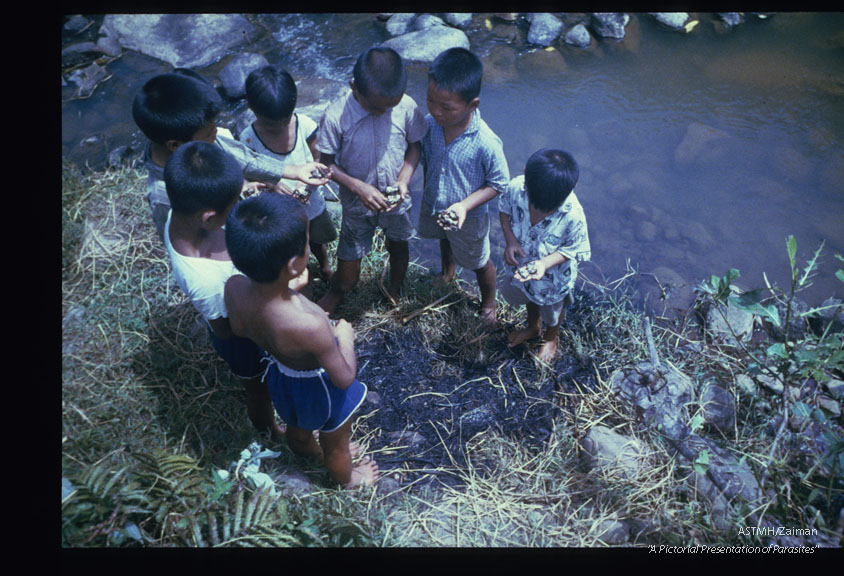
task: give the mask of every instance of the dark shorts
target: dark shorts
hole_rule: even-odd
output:
[[[234,336],[228,340],[220,338],[209,328],[209,333],[212,345],[219,355],[229,366],[231,371],[237,378],[250,379],[261,375],[265,367],[261,361],[265,353],[250,339]]]
[[[311,220],[309,226],[309,242],[319,244],[326,244],[335,240],[338,236],[336,228],[329,214],[328,210],[323,210],[320,214]]]
[[[322,368],[315,370],[301,371],[290,369],[267,354],[266,361],[270,362],[264,378],[274,405],[281,419],[287,424],[305,430],[320,430],[328,433],[339,428],[353,415],[362,403],[367,393],[367,387],[356,379],[349,388],[343,390],[334,386],[329,377]]]

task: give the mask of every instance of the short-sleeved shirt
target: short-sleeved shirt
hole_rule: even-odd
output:
[[[520,288],[532,302],[541,305],[551,304],[560,301],[573,289],[577,274],[578,262],[591,260],[591,251],[585,214],[576,194],[572,191],[560,207],[535,225],[531,225],[528,199],[524,184],[524,175],[513,179],[504,194],[499,197],[499,211],[509,215],[513,234],[520,243],[527,256],[525,262],[543,258],[557,251],[569,259],[562,264],[548,269],[543,278],[519,283]],[[515,273],[515,267],[509,267],[511,273]]]
[[[379,115],[371,115],[358,103],[353,94],[329,106],[324,115],[320,127],[317,149],[322,153],[334,156],[336,164],[349,175],[382,191],[395,183],[402,168],[408,144],[421,141],[427,130],[425,119],[413,98],[405,94],[395,107]],[[364,206],[356,194],[340,185],[339,194],[344,213],[370,216],[376,213]],[[391,212],[397,214],[405,213],[410,207],[410,199],[406,198],[403,204]]]
[[[172,272],[179,287],[206,321],[228,317],[227,309],[224,300],[224,291],[227,280],[232,276],[240,273],[231,261],[224,261],[185,256],[177,252],[170,242],[169,233],[172,210],[168,215],[164,229],[164,242],[170,258]]]
[[[422,163],[424,167],[424,181],[423,206],[431,210],[431,214],[443,211],[456,202],[461,201],[480,188],[490,186],[499,192],[505,191],[510,179],[508,167],[501,140],[481,118],[480,111],[476,109],[469,125],[463,133],[446,146],[442,129],[429,113],[425,118],[429,130],[422,141]],[[467,218],[481,218],[488,213],[486,203],[469,212]]]
[[[247,180],[276,183],[282,178],[287,161],[266,156],[255,151],[233,138],[228,130],[219,127],[215,143],[234,157],[243,168],[244,176]],[[145,196],[151,208],[154,224],[160,237],[164,236],[164,226],[170,207],[170,203],[164,180],[164,168],[155,163],[151,157],[150,146],[147,146],[144,153],[144,164],[148,171],[147,192]]]
[[[294,146],[288,154],[279,154],[267,148],[255,131],[251,124],[240,133],[239,140],[251,149],[264,155],[275,158],[291,165],[301,165],[312,162],[314,159],[307,141],[314,136],[318,127],[317,123],[309,117],[303,114],[294,114],[297,121],[297,128]],[[310,187],[311,194],[308,202],[305,206],[309,220],[313,220],[325,210],[324,192],[321,186]],[[299,180],[282,179],[283,183],[293,190],[304,186]]]

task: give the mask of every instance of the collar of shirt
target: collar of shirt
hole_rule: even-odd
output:
[[[355,124],[361,120],[368,116],[376,117],[371,115],[370,113],[363,108],[351,92],[348,96],[349,100],[350,110],[352,119]],[[389,114],[389,110],[384,113]]]

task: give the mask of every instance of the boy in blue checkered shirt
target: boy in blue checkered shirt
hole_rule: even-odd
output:
[[[417,232],[422,238],[439,239],[442,265],[441,281],[446,284],[452,280],[457,264],[475,272],[481,296],[481,314],[490,324],[496,321],[496,269],[490,257],[489,238],[490,220],[486,204],[508,187],[509,172],[501,140],[482,119],[478,109],[483,69],[480,59],[466,48],[452,48],[441,53],[430,66],[428,75],[427,104],[429,113],[426,117],[428,131],[422,142],[422,162],[424,169],[424,190]]]

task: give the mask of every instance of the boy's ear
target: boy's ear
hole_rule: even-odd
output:
[[[207,224],[213,219],[218,216],[218,212],[214,210],[206,210],[201,213],[201,221],[203,225]]]
[[[304,270],[301,270],[297,267],[299,263],[297,261],[299,257],[293,256],[288,260],[287,264],[287,268],[288,272],[292,278],[298,277],[302,272]]]
[[[480,102],[480,98],[479,97],[475,97],[467,104],[468,108],[472,111],[473,111],[478,108]]]
[[[165,141],[165,146],[171,153],[175,151],[178,147],[185,143],[184,142],[177,140],[173,139]]]

